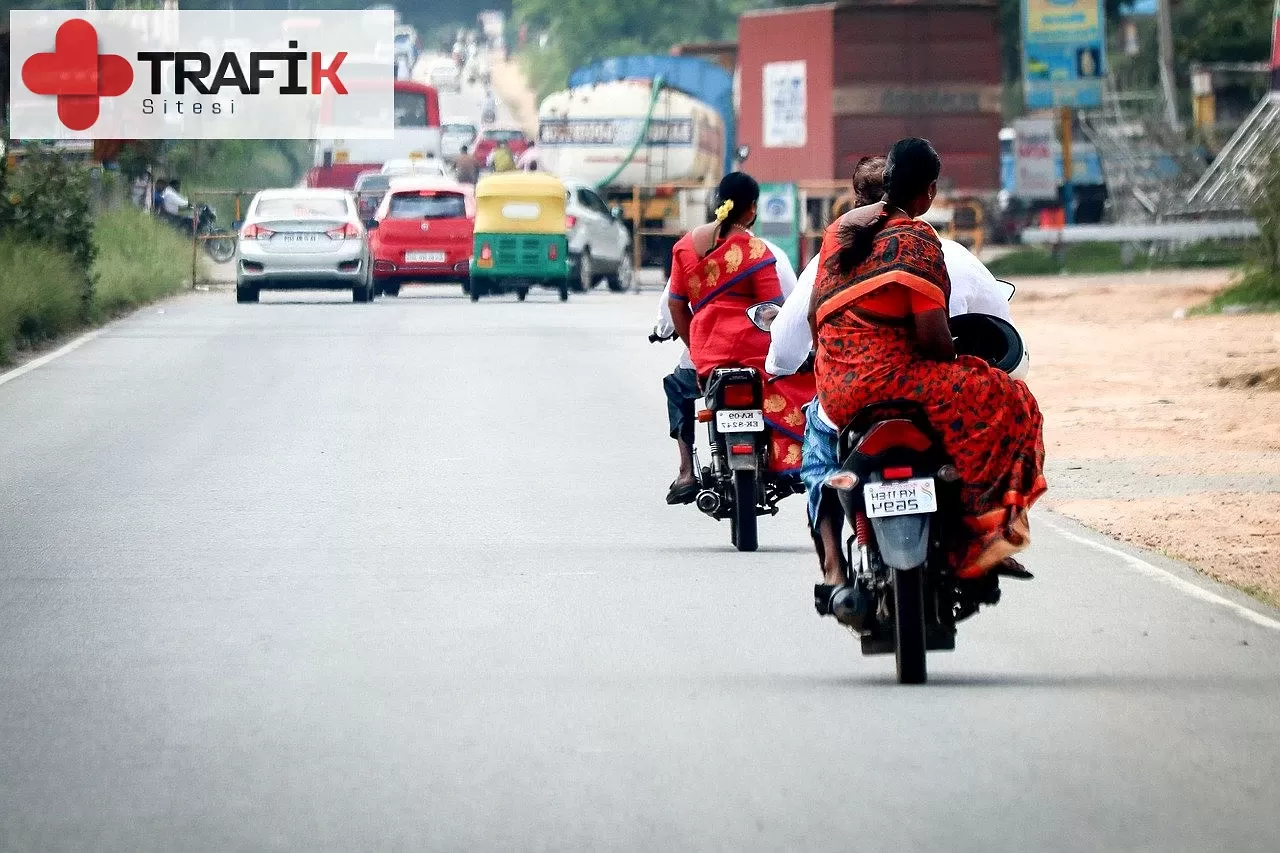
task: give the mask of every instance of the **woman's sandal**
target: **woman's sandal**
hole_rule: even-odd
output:
[[[680,485],[677,481],[673,481],[670,487],[666,500],[667,505],[681,505],[693,503],[700,489],[700,485],[696,481]]]
[[[998,576],[1024,580],[1030,580],[1034,579],[1034,575],[1023,566],[1020,562],[1013,558],[1009,557],[1000,562],[992,569],[992,573]]]

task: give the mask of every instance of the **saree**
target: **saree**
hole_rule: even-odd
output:
[[[1048,489],[1043,475],[1044,449],[1041,412],[1027,385],[975,357],[962,355],[951,362],[932,361],[919,355],[914,340],[912,315],[935,309],[946,311],[951,289],[938,236],[926,223],[903,217],[890,219],[875,238],[870,256],[846,277],[826,272],[826,261],[840,247],[836,224],[824,236],[819,279],[814,292],[815,319],[818,325],[817,392],[825,413],[839,426],[847,425],[863,406],[892,399],[907,399],[922,406],[961,475],[965,527],[970,535],[953,562],[959,577],[977,577],[1030,544],[1027,510]]]
[[[703,256],[698,256],[691,233],[684,235],[673,249],[670,300],[687,303],[692,311],[689,352],[699,378],[705,380],[717,367],[752,367],[763,377],[763,417],[769,428],[769,468],[777,474],[797,474],[800,466],[805,422],[804,406],[814,397],[814,382],[812,374],[775,377],[763,370],[771,339],[768,333],[757,328],[747,315],[747,308],[764,301],[780,305],[784,298],[775,268],[777,261],[764,241],[747,233],[733,232]]]

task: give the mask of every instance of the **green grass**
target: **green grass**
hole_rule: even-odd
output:
[[[1007,278],[1038,275],[1111,273],[1116,272],[1205,267],[1240,266],[1250,256],[1251,247],[1246,243],[1204,242],[1184,246],[1156,256],[1140,251],[1134,252],[1130,264],[1126,265],[1122,245],[1114,243],[1086,243],[1066,245],[1060,258],[1048,249],[1036,247],[1020,249],[997,259],[987,266],[995,276]]]
[[[41,344],[74,329],[81,324],[83,317],[83,277],[68,254],[51,246],[7,239],[0,242],[0,363],[7,363],[17,349]]]
[[[96,278],[91,319],[101,322],[182,289],[191,275],[191,242],[182,238],[175,230],[153,217],[132,209],[123,209],[105,214],[97,220],[95,232],[98,255],[94,268]]]
[[[1201,314],[1219,313],[1229,306],[1242,306],[1252,311],[1280,311],[1280,277],[1268,273],[1264,270],[1253,269],[1244,273],[1236,283],[1216,295],[1206,303],[1196,308],[1194,313]]]

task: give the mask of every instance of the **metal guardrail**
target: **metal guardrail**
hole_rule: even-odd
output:
[[[1249,219],[1232,221],[1180,222],[1176,223],[1080,225],[1051,229],[1026,229],[1021,234],[1022,242],[1027,244],[1050,245],[1077,243],[1106,242],[1118,243],[1177,242],[1192,243],[1210,240],[1249,239],[1259,236],[1258,225]]]

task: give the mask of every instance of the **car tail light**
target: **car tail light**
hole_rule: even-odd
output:
[[[734,455],[748,455],[753,454],[755,449],[753,444],[746,443],[744,444],[735,444],[731,445],[731,453]]]
[[[725,406],[740,407],[751,407],[755,401],[755,395],[753,386],[749,384],[727,385],[723,390],[722,398]]]
[[[257,224],[245,225],[240,236],[244,239],[268,239],[274,235],[274,232]]]
[[[566,215],[565,220],[565,224],[566,230],[572,230],[576,226],[577,222],[577,217],[573,215]]]
[[[355,224],[348,222],[337,228],[331,229],[325,232],[331,239],[344,239],[360,237],[360,230]]]
[[[907,466],[897,466],[893,467],[887,467],[882,471],[883,475],[886,480],[896,480],[909,479],[913,472],[911,467]]]
[[[904,419],[894,419],[881,422],[872,427],[857,445],[856,450],[865,456],[873,456],[891,448],[904,448],[919,452],[926,450],[931,446],[932,441],[912,423]]]
[[[555,243],[551,243],[548,248],[548,260],[554,261],[558,259],[558,249]]]

